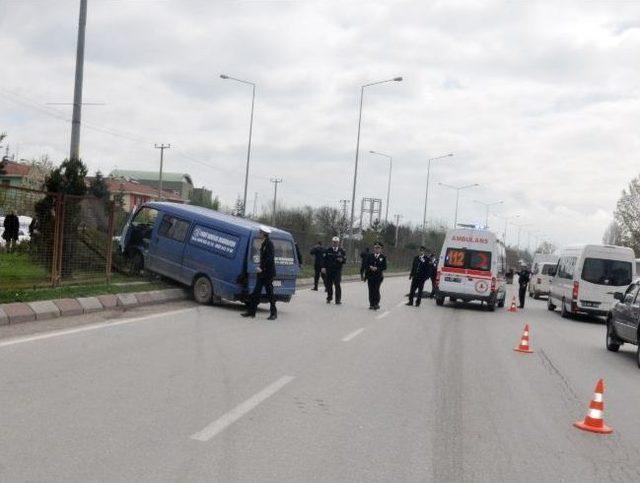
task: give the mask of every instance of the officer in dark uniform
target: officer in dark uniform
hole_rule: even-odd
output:
[[[409,300],[406,305],[413,306],[414,297],[417,290],[417,296],[415,304],[416,307],[420,306],[423,294],[424,285],[431,272],[432,264],[431,260],[426,256],[426,247],[420,246],[419,253],[414,259],[409,277],[411,280],[411,285],[409,295]]]
[[[322,273],[323,261],[325,249],[324,248],[321,241],[318,241],[316,245],[311,249],[310,253],[314,258],[314,285],[312,290],[318,291],[318,282],[321,277],[326,292],[326,278],[324,273]]]
[[[519,301],[520,303],[519,308],[524,308],[525,303],[527,286],[530,281],[530,273],[526,265],[522,264],[521,270],[517,273],[518,277],[519,289]]]
[[[428,259],[430,260],[428,277],[431,283],[431,292],[428,298],[434,298],[436,293],[436,279],[437,271],[438,259],[431,251],[428,255]]]
[[[244,317],[255,317],[258,304],[259,304],[263,287],[264,288],[270,304],[270,315],[267,320],[273,320],[277,319],[277,311],[275,297],[273,287],[273,282],[276,272],[275,265],[274,246],[269,237],[271,229],[265,226],[260,226],[260,233],[263,241],[260,247],[260,256],[259,265],[257,268],[257,275],[256,284],[250,298],[249,306],[247,311],[241,315]]]
[[[346,261],[346,252],[340,246],[340,238],[335,235],[332,239],[332,246],[326,249],[324,253],[322,271],[326,276],[327,297],[326,302],[331,303],[333,296],[335,286],[335,301],[336,305],[341,305],[341,276],[342,268]]]
[[[364,251],[360,253],[361,263],[360,269],[360,273],[361,281],[365,281],[366,265],[366,260],[370,252],[370,251],[369,247],[366,247]]]
[[[379,310],[380,306],[379,305],[381,297],[380,293],[380,289],[383,279],[383,273],[387,267],[386,256],[381,253],[382,247],[382,243],[376,242],[373,248],[373,252],[368,255],[366,259],[366,271],[365,276],[368,284],[369,302],[370,304],[369,309],[374,310]]]

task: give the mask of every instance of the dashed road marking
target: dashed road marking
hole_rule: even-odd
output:
[[[347,335],[343,338],[342,339],[343,342],[348,342],[353,339],[359,335],[365,330],[364,328],[360,328],[351,333]]]
[[[378,320],[384,318],[390,314],[390,311],[386,311],[376,316],[376,320],[377,318]]]
[[[286,385],[296,378],[292,376],[284,376],[276,381],[237,406],[214,421],[202,430],[192,435],[191,439],[203,442],[207,442],[235,422],[254,409],[260,404],[283,388]]]

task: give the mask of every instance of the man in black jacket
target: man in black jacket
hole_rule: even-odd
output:
[[[3,225],[4,230],[2,236],[6,240],[7,252],[11,252],[15,250],[19,236],[19,219],[13,210],[8,214],[7,214],[4,220]]]
[[[385,255],[381,253],[382,247],[382,243],[376,241],[373,252],[369,254],[366,259],[366,279],[368,284],[369,300],[370,305],[368,309],[375,310],[379,310],[380,306],[379,305],[381,298],[380,289],[383,279],[383,272],[387,269],[387,264]]]
[[[277,311],[275,297],[273,287],[273,280],[276,273],[275,264],[274,247],[272,242],[269,238],[269,234],[271,233],[271,229],[265,226],[260,226],[260,233],[263,240],[260,249],[260,256],[259,265],[257,268],[257,273],[256,284],[252,293],[248,309],[245,313],[241,314],[244,317],[255,317],[258,304],[259,304],[263,287],[264,288],[270,304],[270,315],[267,320],[273,320],[277,319]]]
[[[426,255],[426,248],[421,245],[419,253],[414,259],[409,277],[411,280],[411,285],[409,295],[409,302],[405,305],[413,306],[414,298],[417,290],[417,296],[415,304],[416,307],[420,306],[423,294],[424,285],[430,274],[432,266],[431,260]]]
[[[524,308],[526,296],[527,286],[530,281],[530,273],[526,265],[522,263],[521,270],[516,274],[518,275],[519,291],[519,301],[520,303],[519,308]]]
[[[370,252],[370,251],[369,247],[366,247],[364,251],[360,254],[361,261],[360,272],[361,281],[365,281],[366,265],[366,260]]]
[[[436,281],[438,262],[438,258],[432,253],[428,253],[428,259],[430,264],[428,277],[431,283],[431,290],[429,298],[434,298],[436,293]]]
[[[326,302],[331,303],[333,296],[335,286],[335,301],[336,305],[341,305],[341,276],[342,268],[346,261],[346,252],[340,246],[340,238],[335,235],[332,239],[332,246],[326,249],[323,256],[323,266],[322,271],[326,277],[326,281],[327,297]]]
[[[324,248],[321,241],[318,241],[316,245],[311,249],[310,253],[314,258],[314,285],[312,289],[314,291],[318,291],[318,283],[321,277],[326,292],[326,278],[324,273],[322,273],[323,261],[325,249]]]

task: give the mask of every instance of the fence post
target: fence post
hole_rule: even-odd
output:
[[[51,286],[55,287],[59,279],[59,252],[61,251],[60,244],[60,233],[62,225],[61,220],[62,207],[61,206],[61,194],[55,194],[54,215],[54,226],[53,249],[52,257],[51,280]]]
[[[115,204],[112,200],[109,204],[108,227],[107,252],[106,250],[106,277],[107,283],[111,283],[112,268],[113,246],[114,224],[114,208]]]

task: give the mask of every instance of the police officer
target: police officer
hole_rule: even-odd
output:
[[[417,290],[417,298],[415,304],[416,307],[420,306],[423,294],[424,285],[431,272],[432,262],[426,255],[426,248],[422,245],[419,250],[419,254],[414,258],[409,278],[411,279],[411,283],[409,295],[409,300],[406,305],[413,306],[414,297]]]
[[[323,259],[325,250],[322,245],[322,241],[318,241],[316,245],[311,249],[310,253],[314,258],[314,285],[312,289],[314,291],[318,291],[318,282],[321,277],[326,292],[326,284],[325,275],[322,271],[323,263]]]
[[[326,277],[326,281],[327,297],[326,302],[331,303],[334,293],[335,287],[335,301],[336,305],[341,305],[341,278],[342,268],[346,261],[346,253],[340,246],[340,238],[335,235],[332,239],[332,246],[326,249],[323,258],[323,266],[322,271]]]
[[[366,265],[366,260],[370,252],[370,251],[369,247],[366,247],[364,251],[360,253],[361,263],[360,269],[360,273],[361,281],[365,281]]]
[[[437,271],[438,259],[431,251],[428,255],[429,262],[429,270],[428,277],[431,283],[431,292],[428,298],[434,298],[436,293],[436,279]]]
[[[523,263],[519,272],[517,272],[518,277],[519,289],[519,301],[520,303],[519,308],[524,308],[525,303],[527,286],[530,280],[530,273],[526,265]]]
[[[258,304],[259,304],[263,286],[270,304],[270,315],[267,320],[273,320],[277,319],[277,311],[273,286],[273,280],[276,273],[275,266],[274,246],[268,235],[271,233],[271,229],[265,226],[260,226],[260,234],[263,241],[260,247],[260,255],[259,265],[257,269],[257,275],[256,284],[250,298],[249,306],[247,311],[241,315],[244,317],[255,317]]]
[[[373,252],[368,255],[366,259],[366,271],[365,276],[368,284],[369,306],[369,310],[379,310],[380,306],[379,305],[381,297],[380,293],[380,289],[383,279],[383,273],[387,267],[386,256],[382,252],[382,243],[376,242],[373,248]]]

